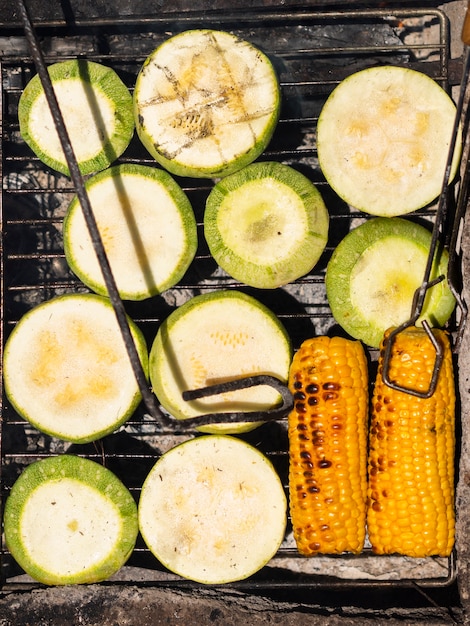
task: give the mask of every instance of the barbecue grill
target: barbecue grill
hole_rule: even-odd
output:
[[[369,217],[344,204],[328,186],[318,166],[315,140],[316,122],[322,106],[333,87],[349,74],[372,65],[394,64],[420,70],[433,78],[456,99],[465,93],[459,90],[465,63],[465,54],[451,55],[451,23],[445,9],[429,3],[371,3],[353,8],[349,3],[283,3],[283,8],[253,3],[229,8],[220,0],[207,9],[204,2],[178,3],[150,12],[145,2],[90,3],[46,3],[39,0],[27,4],[45,63],[80,57],[111,65],[132,90],[138,70],[149,53],[169,36],[190,28],[208,27],[227,30],[259,46],[275,64],[282,90],[282,111],[278,128],[262,159],[283,161],[306,173],[321,191],[331,217],[330,237],[323,256],[312,273],[283,288],[272,291],[250,290],[221,271],[209,254],[202,232],[204,202],[213,184],[210,180],[178,179],[195,209],[199,233],[199,247],[192,266],[177,287],[145,302],[125,302],[125,308],[151,341],[160,325],[170,312],[196,294],[223,289],[239,289],[252,294],[275,312],[287,328],[295,349],[308,336],[335,332],[336,327],[325,295],[324,274],[330,254],[347,232]],[[15,2],[0,8],[0,177],[2,181],[1,209],[1,346],[22,315],[37,304],[60,294],[88,291],[70,271],[64,258],[61,223],[77,187],[71,179],[46,168],[31,152],[19,135],[17,108],[21,92],[37,69]],[[221,593],[234,591],[304,602],[313,594],[328,606],[393,607],[427,608],[430,615],[456,623],[455,611],[465,604],[465,578],[460,578],[469,566],[460,560],[459,543],[465,545],[464,537],[457,538],[457,551],[449,558],[414,559],[396,556],[375,556],[367,547],[361,555],[306,558],[298,556],[290,529],[276,557],[254,577],[222,587]],[[196,433],[179,424],[178,428],[158,420],[144,403],[119,431],[93,444],[74,446],[44,435],[22,420],[3,396],[0,421],[0,492],[2,505],[21,470],[35,460],[68,451],[99,461],[114,471],[137,498],[144,478],[161,453]],[[123,571],[106,583],[111,594],[129,586],[194,590],[201,586],[165,571],[140,540]],[[439,236],[451,249],[453,287],[461,294],[465,291],[462,273],[462,242],[467,194],[465,145],[460,177],[454,185],[445,185],[446,213]],[[268,455],[287,485],[287,443],[285,418],[269,422],[244,437]],[[24,574],[2,543],[0,547],[0,595],[25,594],[42,587]],[[466,307],[463,297],[448,327],[454,338],[456,361],[465,338]],[[153,160],[135,138],[119,162],[154,164]],[[409,216],[433,226],[441,216],[438,202]],[[370,349],[372,368],[378,356]],[[461,434],[461,455],[467,447]],[[464,98],[462,120],[467,111]]]

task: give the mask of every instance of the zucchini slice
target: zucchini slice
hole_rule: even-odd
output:
[[[182,391],[200,388],[245,376],[264,374],[276,376],[283,381],[287,380],[292,353],[291,343],[286,330],[274,313],[254,298],[238,291],[223,290],[195,296],[170,314],[160,326],[150,351],[149,368],[151,382],[155,393],[162,406],[177,419],[184,419],[207,413],[218,412],[266,410],[275,406],[280,402],[280,394],[273,388],[263,385],[191,401],[182,400]],[[219,433],[237,433],[251,430],[260,425],[259,421],[199,427],[202,432]]]
[[[98,63],[81,59],[58,62],[49,66],[48,70],[81,173],[85,175],[105,169],[123,153],[131,141],[135,129],[133,113],[132,96],[124,83],[114,70]],[[56,171],[69,175],[68,167],[39,76],[35,75],[27,84],[20,98],[18,109],[20,132],[24,140],[40,160]]]
[[[428,205],[440,194],[455,120],[456,108],[450,97],[438,83],[423,73],[407,68],[391,66],[382,66],[365,69],[351,75],[340,83],[330,95],[320,113],[317,129],[317,144],[319,163],[325,177],[335,192],[350,205],[369,214],[391,217],[406,214]],[[458,136],[451,173],[451,181],[457,173],[461,149],[461,135]]]
[[[372,347],[378,348],[387,328],[399,326],[411,317],[414,293],[422,283],[428,258],[432,235],[427,228],[402,217],[387,218],[377,217],[369,220],[349,232],[336,248],[328,264],[325,278],[327,297],[335,320],[353,337]],[[418,325],[425,318],[431,326],[443,326],[455,309],[455,300],[446,280],[448,259],[448,252],[444,249],[437,249],[431,273],[431,280],[443,275],[445,279],[428,290]]]
[[[164,167],[176,175],[194,177],[221,177],[240,169],[255,160],[268,145],[279,119],[281,97],[279,83],[271,61],[255,46],[227,32],[208,29],[196,29],[183,32],[168,39],[156,48],[146,59],[137,77],[134,94],[134,108],[137,133],[149,153]]]
[[[21,318],[6,342],[4,356],[4,379],[6,395],[18,413],[41,431],[64,440],[79,443],[90,442],[113,432],[127,420],[139,404],[141,396],[111,303],[108,299],[94,294],[67,294],[37,305]],[[148,354],[145,340],[139,328],[129,319],[130,328],[145,372],[148,372]]]
[[[192,207],[185,193],[166,171],[152,167],[132,164],[121,164],[94,175],[85,184],[118,290],[123,300],[142,300],[156,295],[175,285],[182,277],[194,258],[197,247],[197,226]],[[102,273],[81,208],[79,200],[76,196],[72,201],[65,217],[63,231],[65,255],[70,267],[83,283],[98,294],[107,295],[107,290]]]
[[[6,545],[20,566],[35,580],[48,585],[61,585],[98,582],[107,579],[119,570],[128,559],[134,548],[138,533],[138,519],[137,506],[128,489],[111,471],[96,462],[68,454],[35,461],[24,470],[14,484],[5,505],[4,526]]]
[[[210,435],[186,441],[166,452],[157,462],[144,482],[138,506],[139,527],[146,544],[159,561],[171,571],[185,578],[207,584],[221,584],[247,578],[267,564],[277,551],[285,536],[287,501],[281,481],[271,462],[255,447],[235,437]]]
[[[248,285],[263,289],[273,289],[291,282],[311,271],[319,259],[326,245],[328,236],[329,215],[319,191],[308,178],[288,165],[275,162],[259,162],[250,165],[216,183],[207,199],[204,221],[204,231],[210,252],[221,268],[234,278]]]

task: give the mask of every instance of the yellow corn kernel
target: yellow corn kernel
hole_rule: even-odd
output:
[[[455,532],[454,486],[455,420],[455,388],[451,349],[447,333],[434,328],[433,333],[444,349],[444,358],[439,374],[436,390],[430,398],[418,397],[401,390],[395,390],[385,384],[382,378],[384,351],[391,330],[387,331],[381,346],[376,380],[372,400],[372,411],[369,438],[368,474],[369,478],[367,521],[369,538],[374,552],[378,554],[395,553],[413,557],[423,557],[435,555],[446,556],[452,551]],[[389,364],[389,378],[394,384],[424,393],[429,387],[436,356],[436,351],[423,328],[409,327],[394,337]]]
[[[305,341],[294,356],[289,375],[289,388],[296,402],[288,418],[290,511],[294,536],[299,553],[308,556],[316,554],[360,553],[364,545],[366,509],[368,387],[367,358],[360,342],[337,337],[320,336]]]

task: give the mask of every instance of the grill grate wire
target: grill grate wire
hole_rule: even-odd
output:
[[[155,18],[121,22],[98,21],[77,23],[69,30],[62,27],[37,27],[46,63],[81,56],[113,66],[131,90],[141,64],[158,43],[172,34],[191,27],[225,28],[256,44],[270,56],[279,74],[283,99],[281,118],[271,144],[261,158],[286,162],[308,173],[322,193],[331,215],[330,238],[322,258],[311,274],[280,290],[253,293],[276,313],[286,327],[296,349],[306,336],[334,331],[336,325],[328,306],[324,286],[324,271],[332,251],[346,233],[368,217],[339,201],[328,187],[318,167],[315,143],[316,122],[323,103],[335,85],[352,72],[374,64],[399,64],[426,72],[449,91],[449,35],[446,17],[438,9],[386,10],[331,12],[306,11],[254,13],[175,18],[170,24]],[[61,238],[61,221],[67,206],[77,189],[71,180],[46,169],[29,151],[19,136],[16,107],[23,88],[36,71],[25,40],[19,37],[17,50],[1,58],[0,141],[1,215],[1,347],[19,318],[35,304],[60,294],[87,290],[66,267]],[[138,500],[141,481],[162,451],[192,435],[157,422],[143,405],[118,433],[88,446],[69,446],[38,433],[16,414],[3,395],[0,429],[0,483],[2,504],[21,469],[35,460],[68,450],[96,460],[115,470]],[[252,578],[231,586],[253,589],[287,587],[401,586],[438,587],[450,585],[456,578],[455,559],[427,559],[419,569],[399,558],[404,574],[397,580],[392,565],[389,577],[386,572],[394,557],[373,557],[367,549],[359,557],[341,556],[311,561],[311,570],[297,554],[288,536],[274,563]],[[202,221],[205,198],[212,187],[210,181],[178,180],[192,202],[198,222],[199,247],[193,266],[177,287],[147,303],[124,303],[128,314],[140,325],[150,340],[167,314],[194,294],[217,289],[247,289],[216,268],[203,239]],[[287,452],[285,424],[281,421],[263,426],[246,437],[272,459],[286,483]],[[128,564],[137,571],[144,570],[152,583],[192,585],[166,573],[139,542]],[[0,549],[3,590],[35,586],[25,579],[2,542]],[[118,162],[155,163],[135,140]],[[409,217],[434,223],[435,206],[431,206]],[[376,578],[363,574],[372,562],[374,569],[379,561],[385,567]],[[343,567],[357,569],[357,577],[335,573]],[[372,368],[377,356],[370,350]],[[430,573],[422,575],[427,564]]]

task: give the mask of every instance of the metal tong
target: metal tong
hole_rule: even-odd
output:
[[[48,72],[44,57],[25,0],[17,0],[19,11],[32,57],[43,88],[66,159],[72,181],[74,185],[103,275],[110,300],[116,315],[124,342],[143,401],[151,417],[162,426],[171,430],[192,428],[217,423],[268,421],[283,418],[293,408],[293,399],[285,384],[274,376],[264,375],[253,376],[239,379],[197,390],[184,392],[183,399],[191,400],[258,385],[267,385],[276,389],[280,394],[282,400],[281,405],[266,411],[213,413],[183,420],[178,420],[162,411],[155,396],[149,386],[130,330],[124,305],[118,291],[80,170]]]
[[[444,274],[431,281],[430,276],[443,227],[444,222],[448,214],[449,192],[449,181],[459,132],[466,130],[468,111],[463,111],[466,105],[465,98],[468,88],[470,73],[470,2],[469,0],[462,30],[461,38],[464,44],[464,62],[452,135],[433,229],[430,249],[422,283],[414,295],[410,318],[391,332],[384,351],[382,376],[386,386],[423,398],[430,398],[435,391],[443,358],[443,348],[432,332],[428,322],[423,320],[422,325],[432,343],[436,353],[430,384],[427,390],[421,391],[399,385],[390,379],[390,365],[393,343],[397,335],[409,327],[415,325],[421,315],[427,293],[434,285],[445,279]],[[447,282],[456,300],[457,306],[460,310],[460,318],[453,351],[458,351],[466,324],[468,309],[461,292],[459,256],[457,250],[460,228],[466,209],[468,199],[469,173],[468,158],[461,176],[459,191],[457,198],[449,247],[449,257],[447,273]]]
[[[103,274],[109,297],[114,309],[125,345],[142,398],[151,417],[164,426],[174,428],[176,422],[188,428],[217,423],[268,421],[281,419],[293,408],[294,400],[285,383],[273,376],[263,375],[246,377],[202,388],[183,392],[183,399],[188,401],[258,385],[269,385],[280,393],[281,405],[265,411],[213,413],[179,421],[164,413],[159,406],[156,398],[149,387],[130,330],[124,306],[119,294],[78,165],[50,79],[42,51],[24,0],[17,0],[31,54],[43,87],[67,162],[72,179]],[[389,339],[384,360],[383,373],[385,384],[413,394],[428,397],[434,392],[442,359],[442,349],[425,321],[423,325],[436,350],[436,356],[433,374],[429,389],[425,393],[399,387],[388,376],[391,347],[395,336],[407,327],[415,324],[421,313],[427,291],[445,276],[430,281],[430,274],[442,224],[447,213],[447,197],[450,172],[464,105],[464,100],[470,73],[470,56],[468,50],[470,43],[470,18],[468,8],[461,36],[465,46],[465,63],[452,138],[433,232],[430,252],[422,284],[415,294],[411,316],[409,320],[394,330]],[[460,289],[457,285],[457,257],[456,253],[457,239],[456,226],[463,216],[468,185],[467,169],[462,179],[459,202],[455,216],[453,233],[450,249],[448,280],[462,313],[461,336],[466,319],[467,307],[460,294]]]
[[[25,34],[37,72],[41,82],[66,159],[72,181],[75,187],[77,196],[79,200],[96,254],[99,261],[110,300],[113,307],[138,386],[144,402],[151,416],[161,422],[168,423],[168,418],[160,409],[154,395],[150,389],[130,330],[124,305],[120,297],[101,238],[91,205],[72,145],[64,121],[45,62],[44,56],[29,13],[24,0],[17,0],[18,9],[22,20]]]
[[[436,353],[430,384],[427,390],[421,391],[399,385],[390,378],[390,363],[393,344],[396,336],[407,328],[415,325],[421,315],[428,290],[446,278],[443,274],[431,280],[431,273],[442,234],[444,222],[448,216],[449,204],[449,183],[459,131],[466,129],[468,113],[464,109],[470,74],[470,0],[469,0],[461,36],[464,46],[464,62],[454,123],[433,229],[430,248],[422,283],[415,293],[413,299],[410,318],[391,332],[385,347],[382,374],[385,384],[392,388],[418,397],[427,398],[432,396],[436,388],[444,353],[443,348],[433,333],[428,322],[423,320],[422,325],[431,341]],[[454,345],[454,352],[458,349],[464,332],[468,311],[467,305],[462,296],[460,280],[460,264],[457,249],[461,223],[465,214],[468,197],[469,179],[469,166],[468,160],[461,177],[448,250],[449,254],[447,273],[447,282],[456,300],[457,306],[460,310],[461,317]],[[216,394],[223,392],[224,385],[216,385],[197,390],[184,392],[183,398],[189,400]],[[288,404],[287,394],[280,391],[285,388],[279,380],[276,386],[282,394],[284,404],[273,411],[272,420],[293,407],[293,400]],[[238,385],[242,385],[243,379],[233,382]],[[270,419],[269,412],[263,414],[265,419]]]
[[[432,375],[428,389],[421,391],[399,385],[390,378],[390,363],[393,344],[396,336],[407,328],[415,325],[421,315],[428,290],[446,278],[443,274],[431,280],[430,276],[442,234],[444,222],[448,216],[449,202],[449,184],[453,161],[459,132],[465,128],[467,115],[464,111],[465,101],[470,75],[470,0],[469,0],[461,36],[464,46],[464,62],[454,123],[432,234],[431,243],[422,283],[415,293],[413,299],[410,318],[391,332],[385,347],[382,374],[385,384],[392,388],[418,397],[427,398],[432,396],[436,388],[444,353],[443,348],[433,333],[428,322],[423,319],[422,324],[436,352]],[[465,213],[468,198],[469,176],[470,175],[468,161],[461,177],[448,250],[449,254],[447,273],[447,281],[461,313],[461,317],[454,346],[454,352],[458,349],[464,332],[468,311],[467,305],[462,296],[459,271],[460,265],[457,249],[461,223]],[[283,400],[282,406],[260,416],[264,419],[277,419],[293,407],[293,399],[288,400],[288,390],[278,381],[273,385],[281,392]],[[183,399],[191,400],[224,392],[225,383],[183,393]],[[234,380],[235,388],[242,388],[243,381],[247,380],[247,386],[254,384],[253,378]],[[234,421],[242,421],[239,414],[232,414]]]

